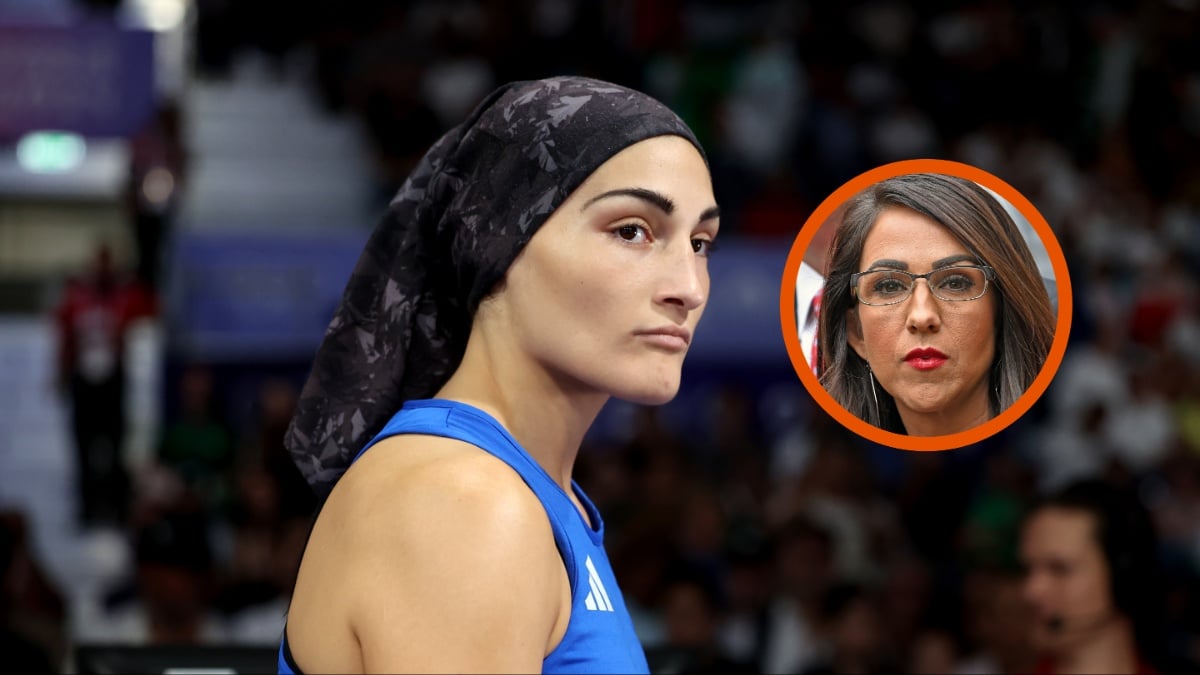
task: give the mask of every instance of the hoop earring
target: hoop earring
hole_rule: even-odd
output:
[[[1002,368],[1003,356],[997,357],[992,376],[994,383],[993,391],[995,395],[995,402],[996,410],[998,413],[1002,405],[1000,390],[1002,377]]]
[[[869,376],[871,384],[872,394],[875,406],[876,418],[877,426],[882,423],[882,420],[880,414],[876,390],[875,381],[872,370],[868,369]]]

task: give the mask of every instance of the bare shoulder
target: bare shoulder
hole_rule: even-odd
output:
[[[372,447],[341,479],[319,516],[301,567],[289,622],[289,637],[301,668],[412,670],[445,669],[448,665],[466,670],[538,668],[558,619],[564,574],[546,513],[539,500],[510,467],[474,446],[452,439],[414,435],[389,438]],[[340,643],[358,647],[360,663],[304,663],[309,640],[322,641],[340,633]]]
[[[389,562],[395,562],[396,556],[425,558],[449,552],[458,556],[501,555],[509,548],[523,549],[546,537],[553,544],[552,533],[544,507],[518,474],[502,461],[473,446],[457,440],[424,436],[401,436],[385,440],[365,454],[345,476],[326,506],[342,546],[386,553]]]
[[[479,517],[531,517],[544,522],[545,513],[536,497],[515,471],[502,461],[472,445],[455,439],[417,435],[404,435],[383,440],[360,458],[339,483],[327,506],[343,511],[347,516],[372,521],[380,516],[379,510],[397,510],[391,516],[409,517],[416,515],[413,510],[428,505],[468,509],[482,507]],[[431,514],[423,514],[419,519],[423,524]]]

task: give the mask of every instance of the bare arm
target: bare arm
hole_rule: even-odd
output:
[[[314,532],[314,538],[330,535],[319,544],[324,572],[318,579],[315,596],[338,597],[344,624],[357,643],[363,672],[540,672],[543,658],[559,639],[566,620],[562,610],[566,577],[544,509],[518,476],[500,462],[473,449],[463,452],[454,450],[431,461],[392,470],[388,449],[380,446],[374,463],[369,452],[339,486],[341,503],[327,505],[328,527]],[[303,601],[293,607],[304,612]]]

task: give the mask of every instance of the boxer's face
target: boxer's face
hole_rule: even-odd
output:
[[[708,251],[718,229],[717,212],[707,167],[694,145],[678,136],[661,136],[636,143],[613,156],[584,181],[535,234],[509,270],[502,289],[480,309],[501,320],[516,351],[550,374],[561,388],[601,393],[637,403],[660,404],[672,399],[678,390],[682,363],[709,295]]]

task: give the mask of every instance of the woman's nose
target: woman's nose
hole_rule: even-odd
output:
[[[689,311],[693,310],[703,305],[706,300],[708,289],[706,263],[694,252],[689,238],[686,247],[676,247],[665,263],[666,273],[658,300],[663,303],[678,305]]]
[[[940,328],[940,307],[936,298],[931,291],[927,279],[919,279],[914,281],[913,293],[908,300],[908,306],[907,329],[911,332],[937,332]]]

